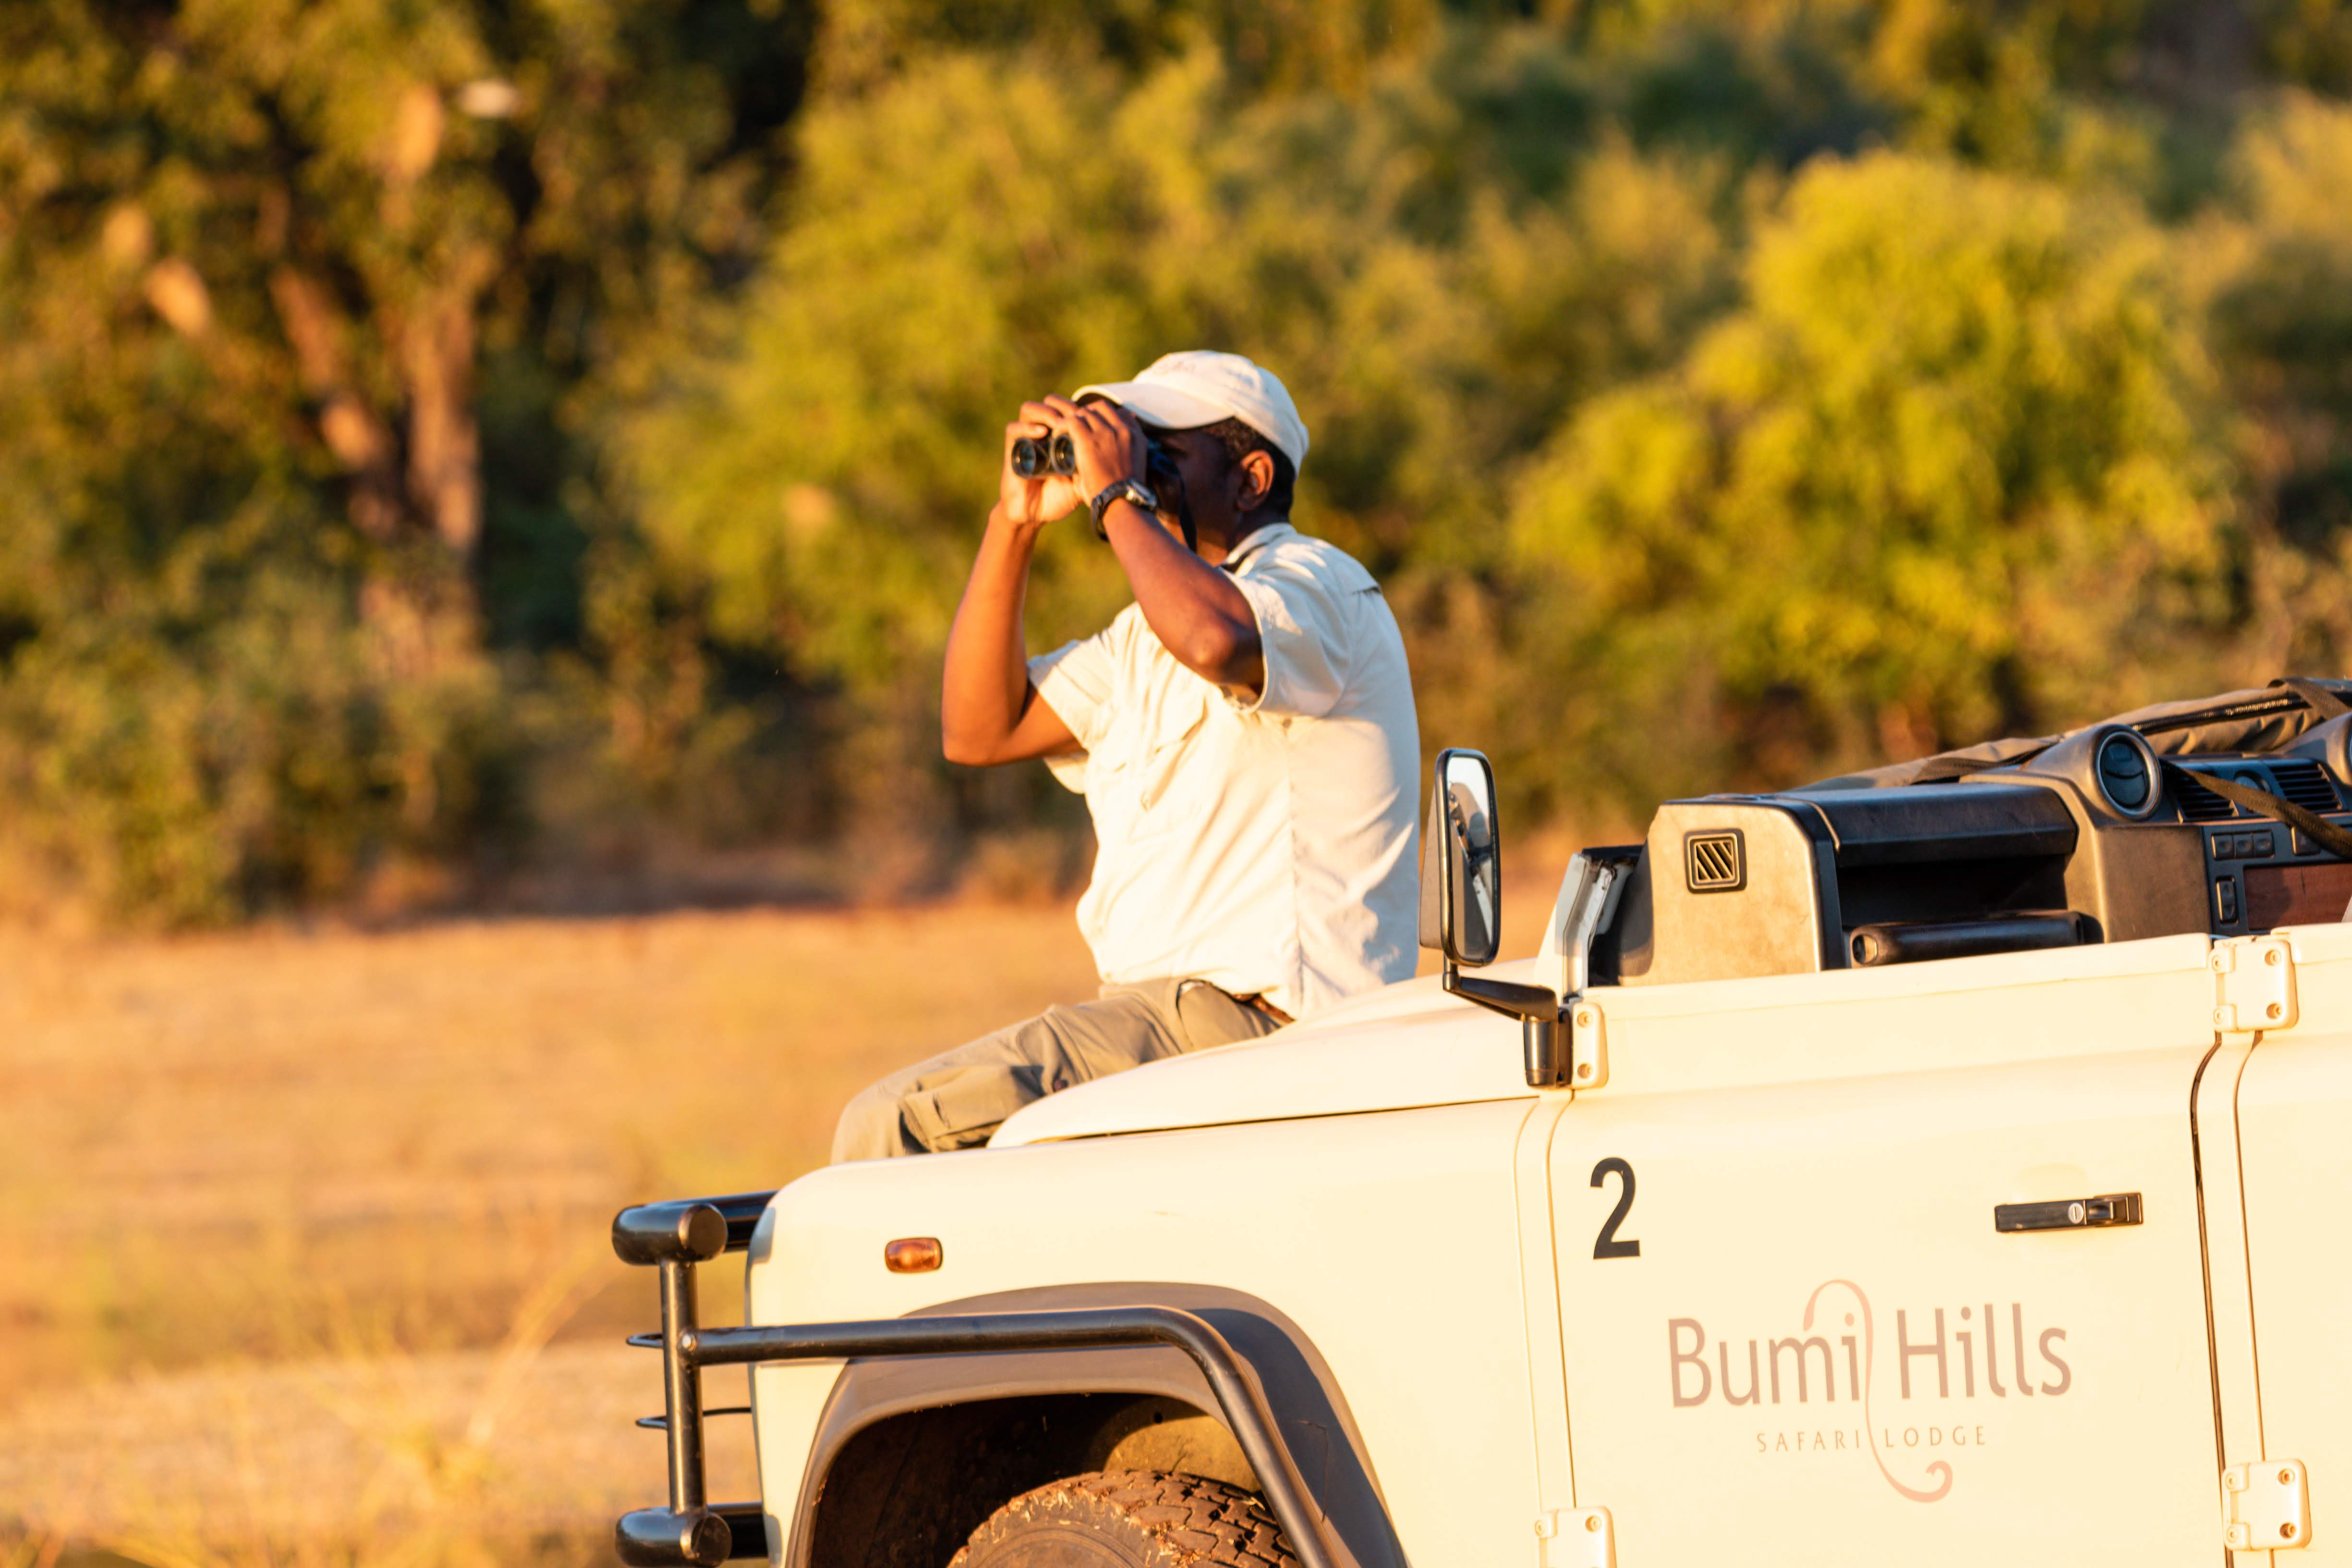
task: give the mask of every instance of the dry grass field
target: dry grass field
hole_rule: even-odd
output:
[[[821,1162],[839,1105],[871,1078],[1094,984],[1066,906],[963,904],[873,911],[765,911],[453,923],[392,934],[271,931],[196,939],[86,942],[0,934],[0,1568],[50,1568],[126,1560],[164,1568],[605,1562],[609,1516],[656,1498],[661,1440],[629,1423],[660,1403],[655,1360],[619,1342],[652,1319],[650,1281],[614,1262],[604,1236],[611,1211],[635,1199],[777,1185]],[[1513,951],[1529,950],[1559,861],[1540,856],[1511,879]],[[749,1495],[749,1440],[737,1422],[718,1436],[718,1490]],[[734,1304],[714,1279],[713,1317]]]

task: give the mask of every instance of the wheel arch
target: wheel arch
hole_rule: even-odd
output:
[[[914,1568],[944,1561],[937,1547],[1024,1490],[1090,1466],[1106,1436],[1143,1411],[1181,1407],[1224,1427],[1218,1403],[1196,1366],[1178,1349],[1160,1347],[865,1359],[845,1365],[815,1427],[782,1560],[783,1568]],[[1310,1497],[1355,1568],[1406,1568],[1371,1463],[1334,1374],[1304,1331],[1268,1302],[1239,1291],[1173,1282],[1111,1282],[1012,1290],[939,1303],[910,1317],[1143,1305],[1172,1307],[1201,1315],[1221,1332],[1259,1381],[1278,1430]]]

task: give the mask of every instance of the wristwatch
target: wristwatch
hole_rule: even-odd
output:
[[[1148,514],[1157,513],[1160,504],[1155,493],[1148,487],[1133,478],[1126,478],[1109,485],[1093,498],[1089,504],[1094,529],[1099,538],[1107,539],[1105,518],[1108,506],[1118,500],[1128,500]]]

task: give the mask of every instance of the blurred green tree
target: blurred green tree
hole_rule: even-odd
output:
[[[1211,52],[1225,61],[1237,80],[1256,89],[1360,88],[1381,62],[1417,53],[1433,34],[1445,9],[1440,0],[1374,0],[1345,6],[1309,0],[837,0],[826,8],[821,51],[823,81],[833,91],[858,91],[889,82],[932,53],[1035,49],[1084,56],[1129,74],[1141,74],[1192,53]]]
[[[2230,159],[2228,195],[2186,247],[2207,304],[2210,340],[2226,374],[2240,420],[2240,455],[2257,544],[2244,566],[2252,614],[2251,662],[2272,668],[2332,669],[2352,657],[2352,208],[2343,197],[2352,182],[2352,108],[2293,93],[2278,100],[2249,125]]]
[[[30,0],[0,11],[0,489],[10,510],[0,555],[0,784],[14,784],[13,838],[112,902],[191,919],[344,888],[378,851],[452,857],[501,827],[485,633],[527,642],[569,632],[585,542],[576,490],[593,462],[582,437],[758,243],[771,133],[796,107],[809,38],[731,0],[412,6],[391,0]],[[263,671],[268,626],[310,657]],[[520,575],[531,587],[482,606],[479,587]],[[135,856],[99,850],[129,834],[152,843]]]
[[[2230,469],[2201,342],[2158,236],[2126,208],[2034,182],[1884,154],[1809,167],[1748,258],[1748,299],[1671,374],[1597,398],[1580,412],[1519,496],[1515,531],[1527,562],[1554,574],[1574,613],[1555,622],[1558,657],[1590,694],[1561,715],[1580,759],[1642,795],[1699,786],[1726,769],[1785,784],[1827,758],[1921,754],[1948,742],[2035,729],[2157,692],[2160,674],[2179,674],[2187,634],[2221,630],[2230,606],[2212,588],[2229,557]],[[1661,714],[1678,743],[1661,748],[1659,726],[1623,727],[1626,711]]]

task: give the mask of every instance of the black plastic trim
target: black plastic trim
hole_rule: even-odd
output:
[[[1305,1480],[1279,1437],[1272,1413],[1239,1356],[1218,1331],[1196,1314],[1163,1306],[1129,1306],[1069,1310],[711,1329],[681,1339],[677,1351],[693,1366],[915,1355],[965,1355],[1003,1351],[1042,1351],[1168,1345],[1183,1352],[1197,1366],[1260,1483],[1263,1495],[1304,1568],[1341,1568],[1346,1559],[1331,1551],[1318,1512],[1310,1510]]]
[[[1370,1460],[1336,1377],[1304,1330],[1260,1298],[1217,1287],[1171,1281],[1125,1281],[1032,1288],[940,1303],[917,1315],[1080,1310],[1147,1301],[1183,1309],[1214,1326],[1249,1365],[1275,1414],[1280,1438],[1303,1475],[1314,1506],[1357,1568],[1407,1568],[1407,1557],[1384,1504]],[[861,1432],[908,1412],[1041,1394],[1117,1394],[1172,1398],[1217,1416],[1214,1393],[1191,1361],[1171,1347],[1151,1346],[854,1361],[844,1369],[812,1438],[783,1568],[810,1568],[818,1505],[834,1463]]]

